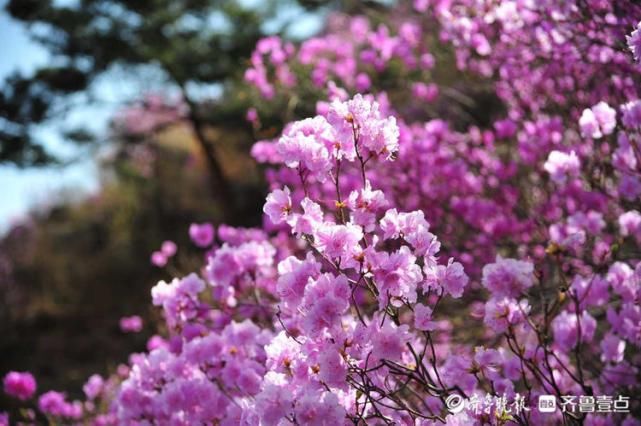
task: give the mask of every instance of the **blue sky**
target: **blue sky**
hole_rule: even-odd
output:
[[[86,193],[96,187],[97,183],[95,167],[92,161],[86,161],[63,168],[21,169],[11,166],[0,166],[0,233],[4,232],[12,223],[20,219],[30,207],[47,203],[64,188],[73,188]],[[8,17],[4,10],[5,0],[0,0],[0,39],[4,41],[0,50],[0,81],[4,80],[9,74],[16,70],[27,73],[47,61],[47,53],[35,43],[31,41],[21,26]],[[55,133],[43,128],[40,133],[48,148],[58,152],[63,152],[67,149],[61,141],[57,139]]]
[[[10,165],[0,165],[0,235],[14,223],[20,221],[31,208],[45,207],[64,193],[73,193],[77,198],[98,188],[98,175],[95,162],[91,159],[85,159],[64,167],[31,168],[20,169]],[[4,41],[0,49],[0,84],[11,73],[16,70],[28,73],[48,60],[47,52],[29,38],[21,24],[14,21],[4,11],[5,0],[0,0],[0,40]],[[103,103],[73,111],[56,124],[63,125],[79,121],[92,123],[92,129],[99,132],[105,132],[108,118],[118,106],[138,93],[155,89],[151,87],[141,87],[126,81],[126,77],[120,74],[112,78],[107,77],[95,85],[96,92]],[[322,17],[303,12],[298,8],[287,8],[279,19],[285,20],[294,18],[295,25],[291,29],[292,34],[301,37],[307,36],[317,31],[322,23]],[[49,151],[62,155],[73,155],[73,148],[59,137],[59,133],[51,126],[38,129],[38,135]],[[265,31],[272,31],[279,26],[277,18],[276,22],[265,22]],[[252,0],[244,0],[245,4],[252,4]]]

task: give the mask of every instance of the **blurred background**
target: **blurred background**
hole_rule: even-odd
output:
[[[109,374],[132,352],[143,350],[155,327],[149,291],[158,280],[170,277],[148,261],[164,240],[174,240],[180,249],[170,268],[181,269],[203,255],[189,244],[187,229],[193,221],[249,226],[260,224],[265,188],[261,172],[248,155],[256,138],[274,136],[283,117],[270,117],[269,111],[261,111],[261,134],[245,119],[247,109],[260,103],[242,77],[257,39],[273,33],[295,41],[322,32],[325,19],[331,11],[385,6],[360,2],[225,0],[157,0],[135,1],[101,0],[0,0],[0,285],[0,376],[11,370],[30,370],[38,379],[40,389],[60,389],[80,396],[82,384],[91,373]],[[124,334],[119,327],[120,317],[139,314],[145,322],[141,334]],[[0,399],[0,407],[11,402]]]

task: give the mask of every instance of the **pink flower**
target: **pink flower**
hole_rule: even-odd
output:
[[[485,265],[483,269],[482,284],[485,287],[495,296],[518,297],[529,288],[533,285],[533,278],[534,266],[529,262],[521,261],[513,259],[507,259],[497,256],[495,263]]]
[[[263,212],[269,217],[272,223],[279,224],[286,220],[291,213],[292,209],[292,205],[289,188],[285,187],[283,190],[277,189],[271,192],[267,197],[266,202],[263,208]]]
[[[584,137],[597,138],[603,137],[596,117],[592,109],[587,108],[583,112],[579,120],[579,124],[581,133]]]
[[[295,122],[285,130],[282,136],[277,143],[277,151],[287,167],[294,168],[301,168],[310,172],[320,181],[324,181],[328,176],[329,170],[331,169],[330,152],[334,152],[335,138],[334,131],[325,118],[318,116],[317,117]]]
[[[174,256],[176,254],[177,248],[176,244],[172,241],[168,240],[162,243],[160,252],[161,251],[167,258]]]
[[[256,108],[251,108],[247,109],[246,116],[246,120],[251,123],[255,125],[258,123],[258,114]]]
[[[364,188],[360,190],[351,192],[347,201],[347,206],[353,211],[353,222],[361,226],[367,231],[372,231],[376,222],[376,214],[388,204],[382,191],[378,190],[372,190],[370,181],[366,181]]]
[[[349,223],[345,225],[340,225],[327,223],[323,226],[318,228],[315,235],[317,247],[322,253],[332,259],[350,259],[355,255],[361,251],[359,243],[363,236],[362,230],[359,226]]]
[[[519,301],[505,297],[502,298],[492,298],[486,303],[485,312],[484,323],[496,333],[501,333],[508,329],[509,325],[514,326],[524,321],[525,317],[530,312],[530,307],[526,299]]]
[[[321,354],[318,360],[318,363],[320,367],[319,378],[326,384],[331,387],[344,388],[346,384],[345,382],[347,373],[347,367],[345,362],[339,351],[334,348],[326,348]]]
[[[5,375],[3,382],[4,388],[4,392],[9,395],[24,401],[32,397],[36,390],[36,382],[32,374],[27,372],[21,372],[11,371]]]
[[[429,307],[419,303],[415,305],[414,310],[415,321],[414,323],[416,328],[420,330],[431,331],[436,329],[436,325],[434,321],[432,321],[432,309]]]
[[[164,311],[167,323],[172,326],[194,317],[197,313],[197,295],[205,288],[205,282],[193,273],[181,279],[176,278],[170,283],[161,281],[151,289],[152,303],[156,306],[162,306]]]
[[[425,12],[427,11],[430,4],[430,0],[414,0],[413,2],[413,6],[417,11],[421,12]]]
[[[638,177],[628,174],[623,174],[620,180],[618,188],[619,194],[622,197],[627,200],[632,201],[636,200],[641,194],[641,181]]]
[[[399,213],[395,208],[387,211],[384,216],[380,221],[380,226],[383,231],[385,239],[396,238],[403,238],[413,246],[417,255],[424,255],[433,256],[439,251],[440,245],[433,234],[429,232],[430,224],[425,220],[423,211],[415,211],[407,213]]]
[[[422,82],[418,82],[413,84],[412,89],[412,95],[417,99],[427,102],[434,102],[438,96],[439,92],[438,86],[434,83],[428,84]]]
[[[465,273],[462,264],[455,262],[453,258],[450,258],[447,265],[435,265],[430,262],[426,262],[424,269],[426,279],[424,285],[425,292],[430,288],[440,289],[444,292],[449,294],[454,298],[460,298],[469,279]]]
[[[568,154],[555,150],[550,153],[546,162],[544,165],[544,169],[549,173],[552,180],[558,184],[564,184],[568,177],[575,177],[579,175],[580,169],[580,162],[574,151],[572,151]]]
[[[305,288],[310,278],[315,280],[320,274],[321,266],[309,252],[307,258],[302,261],[292,256],[285,259],[278,264],[278,269],[279,277],[277,283],[277,291],[282,300],[289,304],[296,306],[301,301],[304,294]]]
[[[341,405],[337,397],[333,393],[310,389],[305,392],[304,395],[297,400],[294,411],[297,421],[301,424],[313,426],[320,426],[339,425],[345,423],[345,410]]]
[[[55,391],[48,391],[40,396],[38,402],[38,407],[43,414],[59,417],[64,417],[72,419],[79,419],[82,415],[82,404],[78,401],[72,402],[67,402],[65,394]]]
[[[283,162],[279,155],[277,151],[276,144],[271,141],[263,141],[265,140],[257,142],[252,146],[250,155],[259,163],[279,164]]]
[[[153,252],[150,259],[152,264],[160,268],[164,267],[167,263],[170,258],[174,256],[177,250],[176,244],[172,241],[167,240],[162,243],[160,250]]]
[[[609,282],[603,277],[598,275],[588,278],[584,278],[576,274],[571,285],[572,290],[575,291],[580,302],[580,307],[584,308],[590,306],[601,306],[607,303],[609,299]]]
[[[420,266],[415,263],[416,257],[411,254],[408,246],[402,246],[399,250],[390,254],[383,252],[378,254],[376,261],[380,267],[374,271],[374,275],[379,291],[379,305],[381,309],[384,309],[388,302],[390,297],[394,298],[391,304],[400,304],[402,299],[412,302],[416,302],[416,286],[423,278],[421,271]]]
[[[562,311],[552,322],[552,328],[554,335],[554,342],[562,351],[570,351],[578,344],[578,338],[579,320],[576,314],[566,311]],[[596,328],[596,320],[587,313],[587,311],[583,311],[580,317],[581,343],[590,343],[594,335]]]
[[[54,391],[49,391],[40,396],[38,404],[40,411],[46,414],[50,414],[56,416],[62,416],[66,410],[66,406],[65,395],[62,393]]]
[[[627,44],[629,48],[632,53],[634,58],[637,62],[641,61],[641,21],[630,35],[626,37]]]
[[[279,424],[283,418],[291,412],[294,398],[290,388],[281,383],[282,382],[281,375],[273,373],[268,373],[265,378],[265,383],[262,391],[256,396],[255,401],[256,408],[260,415],[261,424],[268,426],[275,426]]]
[[[573,224],[556,223],[551,225],[548,229],[551,241],[568,250],[577,251],[582,248],[587,238],[585,230],[578,227]]]
[[[377,155],[384,155],[386,159],[391,159],[393,154],[398,150],[399,130],[394,117],[382,117],[378,102],[369,100],[359,94],[352,99],[345,102],[336,100],[332,103],[326,119],[334,127],[338,144],[338,158],[344,157],[351,161],[356,158],[357,150],[370,152]],[[358,155],[363,155],[362,151]]]
[[[495,121],[494,126],[496,133],[497,138],[502,139],[506,139],[511,137],[516,134],[517,128],[517,124],[513,120],[507,119]]]
[[[384,233],[383,237],[386,239],[395,238],[402,238],[412,245],[416,254],[422,256],[427,256],[431,258],[437,254],[440,249],[440,244],[432,233],[429,232],[430,224],[425,220],[423,211],[415,211],[407,213],[398,213],[396,209],[391,209],[386,212],[384,216],[380,221],[380,226]]]
[[[635,271],[630,266],[623,262],[617,261],[610,266],[606,275],[606,279],[611,286],[614,292],[619,295],[625,300],[635,300],[639,285],[639,277],[635,275]]]
[[[622,362],[624,358],[624,354],[626,346],[626,342],[615,335],[611,333],[607,333],[603,338],[600,345],[601,351],[602,349],[601,358],[602,362],[607,362],[618,363]]]
[[[429,53],[425,53],[421,55],[420,60],[420,64],[421,68],[425,70],[429,70],[433,68],[435,64],[435,59],[433,55]]]
[[[136,333],[141,331],[143,326],[143,322],[140,316],[135,315],[128,317],[122,317],[120,320],[120,327],[123,332],[128,333]]]
[[[634,236],[637,240],[641,240],[641,215],[637,210],[633,210],[624,213],[619,216],[618,221],[619,226],[621,235],[626,236]]]
[[[215,251],[214,255],[209,258],[206,270],[208,280],[212,285],[225,287],[232,284],[233,280],[242,272],[242,266],[236,249],[225,243],[220,248]]]
[[[401,358],[406,349],[406,343],[410,338],[407,325],[396,326],[390,320],[386,321],[384,325],[380,327],[380,319],[375,319],[372,322],[369,336],[372,344],[372,356],[373,360],[387,359],[392,360],[397,360]]]
[[[316,203],[306,197],[300,202],[303,209],[303,214],[293,214],[288,223],[293,229],[294,233],[299,234],[306,234],[310,235],[315,233],[319,226],[321,226],[324,219],[324,216],[321,207]]]
[[[272,371],[279,373],[285,373],[291,368],[292,364],[297,357],[301,355],[299,344],[294,341],[286,332],[282,331],[275,336],[268,345],[265,346],[265,352],[267,356],[266,366]]]
[[[356,77],[355,86],[356,84],[356,90],[360,92],[363,92],[368,90],[371,86],[371,81],[368,75],[364,73],[359,73]]]
[[[620,109],[622,113],[622,122],[627,128],[632,129],[638,128],[641,124],[641,100],[636,100],[622,105]],[[641,31],[639,31],[640,37],[641,39]]]
[[[147,342],[146,347],[148,351],[151,351],[158,348],[162,348],[167,346],[167,342],[161,336],[157,335],[154,335],[149,338]]]
[[[595,139],[599,139],[604,135],[608,135],[612,133],[616,126],[616,111],[604,102],[600,102],[591,108],[584,110],[579,120],[579,125],[581,130],[581,134],[585,137],[589,137]]]
[[[97,374],[93,374],[88,380],[83,387],[83,390],[88,400],[93,400],[101,394],[104,387],[104,381],[102,377]]]
[[[346,277],[342,275],[335,277],[328,273],[320,275],[316,280],[310,279],[305,289],[302,308],[306,313],[304,320],[304,325],[307,332],[312,336],[316,336],[325,329],[331,329],[339,324],[342,316],[349,306],[349,298],[350,292]]]
[[[498,373],[498,368],[502,363],[502,358],[500,353],[496,349],[488,348],[481,346],[474,347],[474,362],[476,366],[481,372],[481,374],[491,379],[496,379],[500,377]]]
[[[202,248],[206,248],[212,244],[214,237],[214,233],[215,231],[213,225],[209,223],[204,223],[200,224],[194,223],[189,226],[189,234],[190,238],[195,245]]]
[[[624,132],[620,132],[617,139],[617,147],[612,156],[612,164],[617,169],[624,172],[628,172],[636,170],[637,164],[637,160],[635,152],[635,149],[632,144],[637,144],[637,140],[629,138]]]
[[[160,268],[164,267],[167,263],[168,260],[166,255],[161,251],[157,251],[153,252],[150,259],[152,264]]]

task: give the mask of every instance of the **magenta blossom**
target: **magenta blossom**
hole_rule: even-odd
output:
[[[568,154],[555,150],[550,153],[546,162],[544,165],[544,169],[549,173],[552,180],[556,183],[563,184],[567,181],[568,177],[573,177],[577,176],[580,170],[580,162],[575,152],[572,151]]]
[[[26,400],[32,397],[36,390],[36,382],[32,374],[25,372],[21,372],[11,371],[5,375],[3,382],[5,393],[21,400]]]
[[[584,110],[579,121],[582,136],[598,139],[606,135],[611,134],[616,126],[616,111],[604,102],[600,102],[591,108]]]
[[[629,36],[626,36],[627,43],[629,48],[632,53],[635,60],[637,61],[641,61],[641,21],[634,30]]]
[[[157,251],[153,252],[150,258],[151,263],[155,266],[159,267],[160,268],[164,267],[167,263],[168,259],[166,255],[161,251]]]
[[[278,224],[286,220],[292,211],[292,204],[290,196],[290,191],[286,186],[283,190],[277,189],[271,192],[267,197],[266,202],[263,208],[264,213],[267,214],[273,224]]]
[[[420,330],[424,330],[428,331],[436,329],[436,325],[434,321],[432,321],[432,309],[429,307],[421,304],[417,304],[414,309],[415,321],[415,327]]]
[[[527,289],[533,285],[533,277],[534,268],[532,263],[513,259],[507,259],[497,256],[496,263],[485,265],[483,269],[482,284],[491,292],[493,296],[501,297],[505,296],[510,297],[518,297],[524,293]]]
[[[211,245],[213,241],[215,233],[214,226],[209,223],[204,223],[200,224],[194,223],[189,226],[189,235],[193,243],[198,247],[205,248]]]
[[[93,374],[88,380],[83,387],[83,391],[89,400],[93,400],[100,395],[104,388],[104,380],[99,374]]]
[[[172,257],[176,254],[177,250],[177,246],[176,245],[173,241],[167,240],[162,243],[160,251],[168,258]]]
[[[136,333],[141,331],[143,326],[143,322],[140,316],[134,315],[135,316],[122,317],[119,322],[121,330],[126,333]]]
[[[64,393],[53,391],[48,391],[40,396],[38,402],[38,407],[43,414],[58,417],[73,419],[79,419],[82,415],[82,404],[78,401],[72,402],[68,402]]]

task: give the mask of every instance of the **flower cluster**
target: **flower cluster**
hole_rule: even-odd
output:
[[[167,335],[150,339],[146,353],[132,355],[113,380],[93,376],[84,388],[89,403],[101,398],[111,403],[102,412],[85,410],[55,391],[40,396],[40,412],[55,418],[76,419],[84,415],[99,424],[343,425],[348,424],[609,424],[639,425],[637,400],[627,413],[507,411],[451,414],[445,401],[449,395],[520,398],[533,407],[539,395],[638,395],[639,351],[641,344],[641,260],[637,249],[641,238],[641,114],[638,22],[641,8],[633,2],[528,1],[415,0],[413,13],[401,8],[386,23],[373,27],[365,17],[332,16],[326,32],[297,46],[273,36],[259,42],[245,77],[267,99],[292,96],[308,82],[323,94],[316,104],[316,115],[287,123],[278,138],[256,142],[251,154],[268,167],[264,230],[193,224],[188,232],[195,245],[208,250],[202,270],[158,283],[152,290],[152,303],[162,309]],[[452,46],[457,68],[487,82],[501,108],[489,121],[475,121],[464,89],[435,82],[440,65],[433,55],[435,25],[443,46]],[[4,379],[7,394],[29,399],[36,389],[24,376]],[[170,258],[177,249],[163,246],[156,257]],[[399,92],[389,93],[391,76],[398,81]],[[256,111],[250,111],[252,126],[261,127]],[[619,49],[626,37],[631,50]]]

